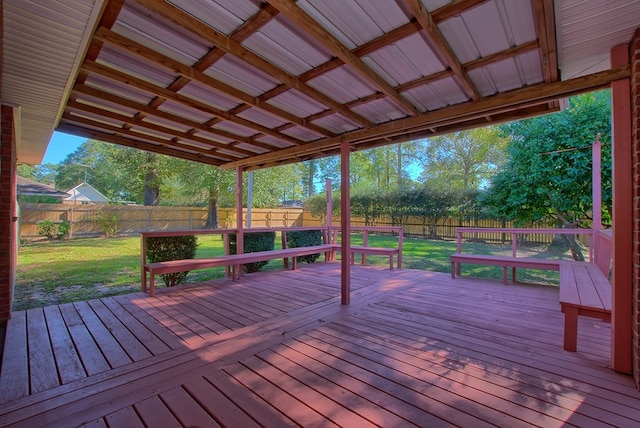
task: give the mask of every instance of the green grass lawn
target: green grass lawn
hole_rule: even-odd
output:
[[[78,301],[138,291],[140,287],[140,237],[135,237],[81,239],[59,242],[42,242],[25,245],[19,249],[14,304],[14,310],[19,310],[61,303]],[[405,238],[403,248],[403,267],[441,272],[450,272],[449,255],[455,251],[456,242]],[[217,235],[200,235],[196,257],[210,257],[223,254],[222,238]],[[533,270],[519,270],[519,280],[524,282],[558,284],[558,272]],[[503,276],[501,267],[464,265],[462,274],[500,280]],[[478,243],[464,243],[463,252],[482,254],[510,254],[511,247]],[[186,282],[197,282],[224,277],[224,267],[190,272]],[[373,236],[369,236],[369,246],[394,247],[398,238],[391,236]],[[526,248],[527,256],[554,257],[567,257],[566,253],[552,251],[548,249]],[[388,265],[388,257],[367,256],[368,263]],[[272,260],[264,269],[279,269],[283,267],[283,260]],[[352,245],[362,244],[361,236],[353,235]],[[281,242],[277,236],[276,247]]]

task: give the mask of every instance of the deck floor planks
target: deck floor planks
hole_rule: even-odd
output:
[[[186,298],[190,300],[195,301],[202,307],[212,316],[216,323],[220,324],[223,328],[231,330],[244,327],[251,322],[248,320],[244,320],[244,323],[237,320],[235,313],[219,301],[215,296],[208,292],[199,288],[187,288],[185,291]]]
[[[109,427],[116,427],[139,428],[146,428],[145,424],[139,417],[135,411],[132,407],[127,407],[117,411],[106,416],[105,419],[106,422]]]
[[[377,343],[366,338],[360,338],[353,336],[336,337],[336,332],[331,331],[328,327],[309,333],[316,341],[311,343],[327,352],[350,352],[348,360],[352,363],[360,360],[361,366],[380,374],[384,373],[392,379],[398,378],[398,373],[409,378],[400,377],[400,383],[407,386],[416,383],[414,379],[429,383],[436,387],[446,386],[446,390],[461,397],[480,404],[484,407],[483,417],[487,416],[487,409],[494,409],[499,412],[510,415],[519,419],[510,421],[488,420],[486,422],[504,424],[512,426],[524,423],[548,427],[559,424],[563,420],[571,416],[572,412],[548,401],[543,401],[519,384],[513,387],[482,376],[473,376],[473,372],[465,368],[461,370],[454,364],[447,366],[436,364],[426,359],[390,348],[385,344]],[[581,424],[593,424],[594,420],[585,418]],[[544,407],[544,414],[536,410]],[[366,352],[359,351],[366,348]],[[358,345],[353,347],[348,344]]]
[[[374,424],[378,422],[379,416],[371,417],[371,414],[377,414],[377,405],[385,402],[385,410],[394,414],[394,416],[386,415],[390,418],[402,417],[400,424],[407,425],[411,423],[419,425],[423,424],[431,427],[450,426],[445,421],[410,405],[399,401],[389,400],[379,394],[378,388],[372,387],[368,392],[366,389],[358,390],[357,384],[349,380],[350,376],[366,379],[358,375],[357,369],[345,376],[343,385],[332,381],[337,378],[323,368],[324,356],[319,356],[317,352],[312,359],[302,359],[285,346],[279,347],[261,352],[257,356],[266,362],[293,377],[324,395],[334,400],[332,406],[323,411],[338,418],[352,417],[356,415],[361,418],[370,417],[369,424]],[[384,389],[385,393],[391,394],[399,400],[408,400],[405,396],[392,386]],[[355,426],[340,419],[336,421],[342,426]],[[323,373],[320,377],[315,370],[319,370]],[[352,390],[347,389],[343,386],[351,386]]]
[[[101,300],[89,300],[88,304],[107,329],[112,335],[132,361],[139,361],[150,357],[152,354],[131,332],[106,306]]]
[[[27,310],[27,323],[29,370],[30,386],[30,391],[32,394],[58,386],[60,383],[58,376],[52,347],[50,341],[43,309],[41,308],[36,308]]]
[[[135,318],[153,334],[167,346],[171,349],[176,349],[185,346],[185,342],[169,328],[164,324],[153,316],[152,313],[159,315],[163,314],[152,306],[147,304],[146,301],[149,297],[141,294],[137,295],[126,295],[113,297],[131,316]]]
[[[261,426],[255,421],[225,395],[223,394],[210,383],[202,377],[198,377],[182,386],[193,397],[197,397],[198,403],[210,414],[215,416],[221,426],[249,428]]]
[[[157,395],[137,403],[134,406],[135,410],[140,416],[140,417],[148,427],[179,428],[182,426],[178,420],[174,416],[164,403]]]
[[[220,427],[210,415],[181,387],[176,387],[160,394],[160,398],[171,411],[183,427]]]
[[[82,302],[77,302],[73,304],[78,313],[93,336],[97,344],[111,367],[111,368],[123,366],[129,364],[133,361],[127,353],[120,342],[112,335],[110,330],[102,321],[94,311],[87,301]]]
[[[333,427],[337,425],[332,422],[320,413],[314,410],[305,403],[290,395],[282,389],[268,381],[258,374],[239,364],[224,368],[224,371],[264,400],[265,404],[273,407],[279,411],[285,414],[296,423],[303,427]]]
[[[102,299],[102,303],[113,313],[115,317],[121,321],[126,327],[145,347],[151,354],[156,355],[169,351],[171,348],[153,333],[153,330],[141,322],[129,312],[116,300],[111,298]]]
[[[44,308],[44,312],[49,336],[51,341],[58,373],[61,383],[65,384],[87,376],[82,364],[79,354],[74,345],[63,319],[58,306],[49,306]]]
[[[448,367],[457,378],[457,391],[469,391],[480,377],[487,389],[485,399],[504,394],[522,394],[524,398],[520,404],[529,419],[539,414],[551,427],[555,421],[584,425],[599,418],[618,425],[637,425],[640,412],[640,395],[628,376],[617,375],[606,367],[609,329],[597,320],[581,331],[598,350],[563,351],[559,338],[562,328],[551,325],[561,319],[557,297],[537,287],[500,285],[474,280],[450,282],[447,274],[402,270],[386,272],[376,267],[352,266],[352,305],[339,306],[339,268],[338,264],[301,265],[297,271],[274,271],[243,277],[240,282],[210,286],[206,283],[161,291],[167,294],[162,311],[141,293],[100,300],[100,306],[117,317],[114,305],[157,339],[163,335],[177,342],[173,350],[55,388],[0,406],[0,425],[21,421],[17,426],[60,426],[67,414],[72,427],[90,420],[103,424],[106,418],[131,412],[151,427],[136,405],[147,400],[158,400],[171,412],[158,394],[177,392],[201,423],[209,424],[231,411],[270,427],[291,425],[289,409],[279,404],[280,412],[218,368],[240,367],[283,393],[289,385],[305,388],[295,398],[312,413],[313,397],[326,387],[326,399],[333,399],[339,382],[362,381],[357,397],[370,403],[383,403],[379,414],[375,406],[369,408],[371,418],[417,418],[420,412],[438,418],[446,414],[420,408],[428,392],[406,395],[404,384],[382,397],[380,384],[399,385],[395,380],[409,376],[396,369],[400,361],[404,371],[424,365],[423,374],[433,382],[454,382],[440,371]],[[205,320],[188,312],[198,310],[200,298],[215,306],[215,289],[219,286],[228,300],[236,290],[242,298],[233,303],[246,306],[252,287],[264,292],[273,288],[273,295],[285,298],[302,286],[317,303],[236,329],[187,344],[161,326],[176,314],[165,310],[169,301],[187,324]],[[465,416],[480,423],[487,412],[497,415],[488,405],[475,407],[476,414],[465,413],[452,400],[446,418]],[[288,372],[266,360],[274,357],[300,368],[301,361],[312,370],[325,369],[313,376],[313,370]],[[294,345],[303,347],[314,343],[313,351],[327,358],[336,368],[292,350]],[[65,319],[75,345],[83,323],[67,312]],[[374,367],[387,371],[373,379],[354,379],[350,371],[357,367],[370,373]],[[477,298],[492,302],[487,311],[473,310]],[[290,348],[298,362],[279,354],[282,346]],[[279,306],[274,298],[261,308],[270,313]],[[224,410],[207,393],[227,398]],[[333,341],[341,345],[317,351],[321,344]],[[281,306],[284,311],[302,303],[297,301]],[[199,289],[200,297],[181,295]],[[329,400],[315,407],[331,409]],[[336,404],[333,412],[346,411],[344,406]],[[327,413],[324,420],[341,420]],[[322,285],[311,292],[315,280]],[[345,354],[348,362],[332,354]],[[402,406],[412,411],[408,413],[397,410]],[[459,318],[450,316],[458,308]],[[550,403],[550,410],[546,412],[543,405]],[[336,377],[327,380],[327,371]],[[263,303],[258,296],[254,305]],[[497,408],[505,401],[495,401]]]
[[[250,358],[242,361],[243,366],[278,386],[286,392],[312,407],[315,411],[325,416],[339,426],[361,427],[374,426],[371,422],[351,411],[335,401],[335,399],[342,395],[334,396],[332,400],[328,395],[325,395],[314,388],[315,385],[307,385],[302,381],[297,379],[293,376],[291,368],[286,360],[284,365],[282,361],[272,364],[268,358],[259,359],[257,358]]]
[[[12,401],[25,396],[29,395],[29,366],[27,338],[26,311],[21,311],[13,314],[12,318],[8,320],[7,327],[7,332],[5,340],[2,361],[2,367],[0,373],[0,404]]]
[[[447,324],[438,325],[435,320],[428,324],[400,323],[401,327],[393,329],[388,328],[392,322],[386,315],[383,319],[375,318],[371,319],[380,331],[388,330],[391,335],[407,336],[409,340],[424,341],[425,335],[433,345],[443,350],[458,349],[466,355],[477,355],[487,360],[487,365],[491,367],[498,366],[510,370],[516,367],[521,371],[530,368],[534,370],[540,367],[545,367],[545,379],[548,373],[558,376],[560,383],[565,383],[569,380],[581,382],[577,384],[585,387],[585,392],[592,394],[598,391],[605,397],[625,390],[616,382],[608,382],[612,379],[619,378],[626,379],[626,376],[618,375],[603,367],[590,370],[591,376],[581,374],[581,362],[578,356],[575,362],[566,369],[561,366],[556,368],[547,358],[542,361],[536,361],[530,351],[521,352],[510,347],[508,348],[498,349],[491,340],[481,341],[474,341],[473,335],[457,337],[447,330]],[[600,371],[609,375],[609,379],[602,381],[596,376]],[[638,409],[640,401],[634,399],[625,403]],[[627,381],[628,392],[635,396],[637,392],[630,388]]]

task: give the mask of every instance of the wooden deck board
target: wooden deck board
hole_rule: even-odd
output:
[[[377,266],[352,266],[352,304],[339,305],[339,262],[299,266],[297,271],[270,271],[247,275],[235,282],[226,279],[160,290],[154,299],[140,293],[33,311],[31,330],[26,312],[16,312],[9,325],[3,365],[0,375],[0,392],[18,388],[0,404],[0,426],[50,427],[63,426],[233,426],[363,426],[372,425],[433,426],[532,426],[599,425],[634,426],[640,425],[640,396],[631,378],[609,370],[610,325],[597,320],[581,321],[578,353],[562,350],[562,320],[556,288],[524,285],[510,286],[468,278],[451,280],[449,275],[403,269],[391,271]],[[34,367],[55,366],[62,382],[29,395],[27,341],[51,341]],[[64,369],[62,358],[77,352],[75,363]]]

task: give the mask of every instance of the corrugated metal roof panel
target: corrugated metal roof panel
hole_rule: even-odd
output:
[[[306,142],[317,140],[323,136],[307,128],[300,126],[295,126],[286,129],[282,131],[282,133],[298,139],[302,141],[308,141]]]
[[[272,114],[261,109],[255,108],[250,108],[238,114],[238,116],[247,119],[264,126],[271,128],[275,128],[284,124],[288,122]]]
[[[278,15],[245,41],[243,45],[291,74],[296,76],[329,60],[333,56],[326,49],[303,33],[285,17]]]
[[[314,100],[296,90],[290,90],[268,100],[269,103],[284,110],[302,117],[306,117],[324,111],[326,107]]]
[[[148,12],[140,5],[134,2],[128,7],[124,8],[119,18],[112,29],[118,33],[138,41],[159,52],[185,64],[192,64],[208,52],[209,44],[186,29],[158,17],[154,19],[148,19]]]
[[[258,12],[261,1],[214,0],[200,0],[196,1],[168,0],[173,4],[201,20],[224,34],[228,35],[245,21]]]
[[[386,98],[383,98],[359,105],[352,109],[374,123],[382,123],[401,118],[407,116],[403,111],[399,109],[395,103]]]
[[[311,86],[326,94],[333,99],[341,103],[346,103],[372,94],[376,92],[376,88],[367,81],[363,79],[353,71],[350,67],[342,66],[328,72],[307,82]]]
[[[290,143],[277,138],[272,136],[265,135],[257,138],[256,139],[258,142],[271,145],[272,146],[278,148],[285,148],[293,146],[294,145]]]
[[[86,85],[112,94],[117,94],[129,100],[132,100],[139,103],[148,103],[155,97],[148,92],[133,87],[96,74],[90,74],[86,81]]]
[[[447,104],[433,88],[429,85],[423,85],[404,92],[402,94],[415,105],[419,106],[421,111],[435,110],[446,106]]]
[[[279,85],[279,83],[276,79],[257,69],[245,63],[231,55],[225,55],[215,63],[213,67],[208,68],[205,73],[225,83],[235,87],[253,96],[258,96]]]
[[[200,123],[204,123],[209,120],[211,120],[212,116],[210,113],[206,113],[199,110],[188,107],[183,104],[178,103],[168,100],[158,107],[159,110],[174,114],[178,116],[192,120]]]
[[[321,117],[313,122],[318,125],[333,132],[333,133],[338,134],[354,130],[359,128],[359,126],[342,115],[340,114],[332,114],[332,115]]]
[[[348,48],[352,49],[386,33],[406,22],[407,17],[395,3],[385,0],[347,0],[337,1],[315,0],[303,0],[298,2],[298,6],[320,23],[335,37]]]
[[[228,95],[222,93],[207,85],[202,84],[196,81],[191,81],[180,90],[179,93],[219,109],[225,110],[229,110],[241,104],[240,101]]]
[[[106,65],[114,69],[124,71],[148,82],[165,87],[172,83],[176,79],[176,75],[168,70],[129,52],[115,49],[109,46],[105,46],[100,52],[96,62]]]
[[[211,127],[214,128],[223,130],[234,133],[234,134],[245,137],[249,137],[255,135],[256,131],[230,121],[220,121]]]

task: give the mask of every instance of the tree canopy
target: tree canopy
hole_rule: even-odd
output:
[[[599,91],[571,98],[568,107],[561,112],[507,124],[501,127],[503,135],[511,139],[507,149],[508,161],[494,178],[482,202],[496,215],[507,220],[514,220],[521,224],[539,220],[546,220],[557,225],[573,226],[582,225],[587,226],[591,218],[592,202],[592,144],[599,134],[602,147],[603,220],[607,220],[611,211],[611,111],[609,91]]]

